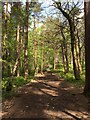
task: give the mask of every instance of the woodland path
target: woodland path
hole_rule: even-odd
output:
[[[54,120],[52,119],[58,120],[56,119],[63,120],[90,120],[90,102],[82,93],[83,88],[77,88],[72,85],[63,79],[58,78],[57,75],[56,75],[52,73],[47,73],[43,75],[39,74],[38,74],[33,82],[26,85],[22,87],[18,88],[17,92],[17,96],[16,96],[11,99],[3,101],[3,118],[37,118],[42,120],[45,118],[47,118],[47,120]]]

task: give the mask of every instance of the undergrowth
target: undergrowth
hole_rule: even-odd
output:
[[[9,92],[6,91],[6,86],[7,86],[10,79],[9,77],[5,78],[2,79],[2,98],[4,99],[12,97],[15,95],[15,92],[17,88],[26,84],[30,82],[31,82],[31,81],[33,78],[33,76],[29,76],[27,80],[23,79],[25,78],[21,76],[19,77],[13,77],[12,82],[12,90]]]
[[[53,70],[50,72],[56,73],[61,77],[59,78],[63,78],[70,83],[71,83],[79,87],[86,85],[85,84],[85,74],[83,72],[81,75],[81,79],[80,80],[76,80],[74,76],[73,71],[71,71],[68,73],[64,73],[63,70]]]

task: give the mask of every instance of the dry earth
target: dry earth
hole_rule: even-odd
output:
[[[10,99],[3,101],[3,118],[32,118],[30,119],[37,118],[42,120],[45,118],[47,118],[49,120],[57,119],[64,120],[90,120],[90,103],[89,99],[82,94],[83,88],[77,88],[69,83],[63,79],[60,79],[54,74],[47,73],[42,75],[40,74],[37,75],[34,81],[22,87],[18,88],[17,93],[18,94],[11,99]]]

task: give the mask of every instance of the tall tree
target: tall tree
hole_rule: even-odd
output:
[[[69,65],[68,56],[67,46],[66,39],[64,33],[64,31],[62,25],[60,28],[62,37],[63,38],[61,48],[62,46],[62,53],[64,66],[64,72],[67,73],[68,73],[69,69]]]
[[[20,2],[17,2],[17,13],[18,11],[17,20],[17,30],[16,35],[17,33],[16,37],[17,45],[17,52],[16,50],[17,53],[17,57],[18,55],[19,49],[20,37],[20,14],[19,16],[20,8]],[[17,76],[20,76],[20,56],[18,60],[17,71]]]
[[[37,19],[41,11],[41,4],[37,1],[39,0],[35,0],[33,3],[33,1],[31,2],[32,10],[34,21],[34,29],[33,27],[34,33],[33,39],[34,45],[34,68],[36,71],[37,64],[37,60],[36,59],[37,55],[36,52],[37,54],[37,50],[36,43],[37,45],[37,40],[36,35],[37,37],[36,29],[37,23]]]
[[[70,29],[71,45],[71,49],[73,61],[73,68],[75,79],[78,80],[80,79],[80,72],[78,67],[77,60],[75,54],[75,40],[76,42],[75,33],[75,25],[73,19],[73,17],[67,12],[62,8],[61,2],[55,2],[57,8],[61,11],[64,16],[68,21]],[[74,9],[73,7],[71,11]],[[75,6],[74,5],[74,7],[75,7]],[[69,10],[69,12],[70,12],[70,11]]]
[[[33,38],[34,36],[33,42],[34,40],[34,69],[36,69],[36,16],[34,14],[34,35]]]
[[[29,13],[28,9],[29,11],[29,4],[28,0],[26,0],[26,14],[25,27],[25,40],[24,53],[24,74],[25,80],[28,76],[28,23]]]
[[[88,0],[84,2],[85,18],[85,54],[86,68],[86,81],[84,91],[85,94],[89,94],[90,96],[90,54],[89,56],[90,48],[90,0]]]

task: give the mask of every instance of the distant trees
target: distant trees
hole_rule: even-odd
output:
[[[26,5],[23,5],[22,2],[2,2],[2,22],[3,30],[2,28],[3,40],[3,46],[2,51],[3,49],[3,56],[2,54],[3,62],[2,60],[3,66],[3,76],[7,76],[8,77],[9,75],[16,76],[21,76],[21,75],[25,77],[25,80],[28,76],[28,70],[29,66],[28,59],[28,50],[29,52],[28,44],[29,46],[28,39],[28,33],[29,25],[32,24],[32,20],[33,19],[29,20],[29,17],[33,16],[31,15],[33,12],[37,12],[37,13],[40,12],[40,3],[39,5],[38,0],[36,3],[32,2],[26,1]],[[35,11],[34,10],[34,8],[37,3],[38,3],[38,5],[37,10],[35,7]]]
[[[78,50],[77,49],[79,48],[75,47],[78,45],[76,45],[77,41],[76,43],[76,39],[75,35],[76,37],[75,30],[75,24],[76,14],[78,13],[79,15],[79,8],[77,7],[78,3],[77,1],[77,4],[75,4],[73,3],[72,7],[69,7],[69,5],[70,5],[68,1],[66,4],[67,5],[62,5],[62,3],[58,1],[59,2],[54,1],[54,6],[59,10],[60,10],[64,17],[68,20],[70,31],[71,45],[72,58],[73,62],[73,67],[74,75],[76,80],[80,80],[80,72],[81,74],[80,68],[81,64],[80,66],[80,59],[79,61],[80,58],[76,55],[78,54]]]
[[[3,65],[3,76],[9,77],[10,75],[17,76],[21,76],[25,77],[26,80],[27,76],[33,72],[33,75],[37,70],[42,73],[45,70],[56,70],[58,69],[63,71],[65,75],[71,71],[73,71],[75,79],[79,80],[84,69],[85,62],[84,61],[84,57],[83,57],[85,53],[84,50],[84,17],[80,17],[80,16],[82,12],[80,8],[78,7],[79,3],[75,3],[65,2],[65,4],[59,2],[55,2],[54,0],[54,10],[57,12],[55,13],[54,14],[52,10],[52,15],[48,16],[47,17],[39,13],[43,13],[42,12],[41,2],[40,4],[37,0],[35,2],[31,1],[30,2],[26,1],[25,5],[21,2],[3,2],[2,7],[3,7],[2,14],[2,19],[3,31],[2,29],[3,38],[2,36],[3,42],[3,56],[2,54],[3,61],[2,59]]]
[[[50,50],[50,47],[53,51],[53,56],[52,54],[53,62],[52,60],[53,65],[53,69],[56,70],[57,68],[57,64],[59,61],[59,56],[58,52],[60,48],[60,45],[62,44],[57,44],[61,42],[60,29],[59,25],[60,23],[58,18],[54,18],[48,17],[46,21],[46,25],[45,23],[46,27],[45,33],[46,31],[45,39],[45,43],[47,43],[47,45],[49,48]]]
[[[26,17],[24,15],[24,10],[22,6],[22,3],[20,2],[2,2],[2,8],[3,6],[2,15],[2,25],[3,27],[2,32],[3,38],[2,36],[3,45],[3,49],[2,47],[3,53],[2,57],[3,59],[2,63],[3,65],[3,76],[8,76],[6,77],[13,75],[13,76],[15,75],[20,76],[21,74],[21,69],[20,65],[22,61],[22,59],[20,59],[23,52],[23,46],[24,42],[22,42],[23,29],[24,19],[22,18]]]

